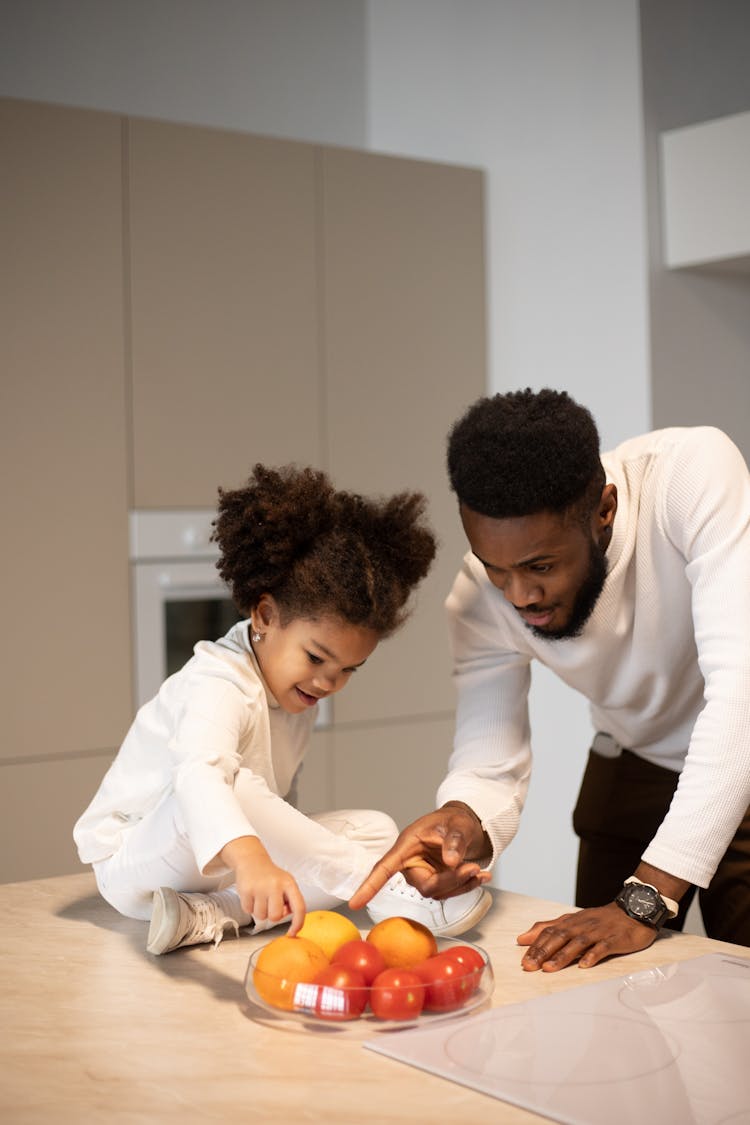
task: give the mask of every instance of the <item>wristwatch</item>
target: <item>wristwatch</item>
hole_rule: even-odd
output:
[[[658,929],[665,921],[676,916],[678,912],[678,905],[674,900],[666,898],[653,885],[642,882],[632,875],[627,880],[614,901],[629,917]]]

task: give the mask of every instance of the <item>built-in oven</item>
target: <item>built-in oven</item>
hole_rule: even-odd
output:
[[[211,541],[212,523],[216,512],[211,509],[169,511],[143,510],[130,512],[130,554],[135,705],[139,707],[155,695],[165,678],[183,666],[192,654],[194,645],[200,640],[214,640],[224,635],[240,617],[216,568],[218,549]],[[317,726],[329,726],[332,720],[331,700],[324,700],[318,705]]]

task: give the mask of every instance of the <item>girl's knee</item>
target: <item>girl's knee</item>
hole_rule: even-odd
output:
[[[381,851],[386,850],[394,844],[399,834],[398,826],[389,814],[378,810],[360,810],[358,814],[361,818],[361,833],[358,837],[361,843]]]
[[[111,873],[106,870],[107,860],[102,863],[93,865],[99,893],[117,912],[126,917],[141,920],[149,920],[151,916],[153,891],[134,888],[125,881],[119,880],[115,877],[110,877]]]
[[[356,842],[369,850],[382,852],[390,848],[397,838],[399,830],[395,822],[387,813],[377,810],[350,809],[313,815],[312,818],[332,832]]]

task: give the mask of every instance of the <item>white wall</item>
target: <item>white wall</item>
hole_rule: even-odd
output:
[[[487,171],[490,390],[549,385],[566,389],[593,409],[606,445],[650,426],[638,17],[636,0],[245,0],[5,0],[1,7],[0,94],[364,148],[480,167]],[[568,823],[591,732],[583,702],[540,670],[534,677],[532,717],[537,767],[521,832],[501,864],[502,886],[563,901],[572,900],[575,841]]]
[[[368,142],[376,150],[479,166],[487,170],[488,188],[491,389],[551,385],[565,388],[593,409],[607,445],[639,431],[649,420],[649,406],[643,146],[640,86],[638,10],[634,0],[462,0],[371,0],[367,38],[369,75]]]
[[[487,174],[490,391],[547,386],[565,389],[591,409],[597,419],[605,447],[650,426],[644,177],[637,3],[623,0],[463,0],[373,0],[368,7],[368,142],[373,149],[483,167]],[[586,703],[540,667],[534,667],[532,697],[532,722],[535,769],[520,832],[500,864],[499,883],[513,890],[572,902],[577,843],[569,823],[591,735]]]
[[[747,53],[750,42],[750,5],[739,0],[642,0],[642,57],[650,255],[651,365],[654,421],[657,426],[713,424],[727,431],[750,463],[750,270],[724,271],[713,267],[669,270],[665,266],[665,241],[660,142],[661,133],[750,111],[750,70]],[[710,216],[716,201],[705,198],[706,214]]]

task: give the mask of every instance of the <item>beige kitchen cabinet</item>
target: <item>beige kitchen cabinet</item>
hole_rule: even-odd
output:
[[[131,693],[128,596],[126,415],[124,398],[121,177],[121,123],[119,117],[2,99],[0,103],[2,289],[0,342],[2,439],[0,457],[6,549],[3,553],[3,732],[0,759],[25,761],[116,747],[129,720]]]
[[[141,509],[215,506],[218,486],[235,487],[244,482],[254,462],[320,464],[322,457],[322,378],[319,343],[316,244],[315,152],[311,145],[255,137],[222,130],[135,119],[128,123],[127,147],[129,203],[133,508]]]
[[[121,120],[115,116],[0,99],[2,291],[0,297],[0,388],[2,508],[5,530],[2,572],[3,607],[2,736],[0,756],[0,882],[77,869],[71,826],[90,796],[130,721],[131,682],[127,539],[127,476],[123,341]]]
[[[449,489],[444,462],[448,429],[470,403],[486,391],[483,175],[479,170],[338,149],[323,150],[323,287],[328,463],[335,479],[368,493],[420,488],[428,497],[430,518],[441,542],[432,572],[418,592],[416,612],[400,633],[385,642],[334,705],[337,723],[452,714],[454,703],[443,603],[466,548],[454,496]]]
[[[445,441],[449,427],[468,404],[484,392],[486,378],[483,177],[479,170],[134,119],[128,133],[132,350],[133,490],[135,508],[213,506],[217,484],[239,484],[254,460],[321,464],[339,486],[378,494],[416,488],[425,491],[441,547],[433,570],[417,594],[415,614],[402,631],[385,643],[333,704],[336,728],[451,717],[454,703],[443,603],[464,550],[463,536],[445,474]],[[308,762],[301,792],[332,803],[346,738]],[[440,763],[446,760],[450,739],[434,749]],[[416,730],[417,760],[428,751]]]
[[[453,715],[437,715],[399,721],[344,722],[329,729],[315,732],[310,749],[297,779],[295,797],[297,806],[308,814],[339,808],[372,808],[386,811],[401,827],[432,808],[436,790],[445,774],[453,736]]]
[[[417,721],[365,724],[334,729],[331,736],[332,748],[330,770],[333,778],[332,807],[337,808],[362,807],[379,809],[388,813],[401,828],[434,808],[435,792],[445,773],[453,735],[453,720],[451,716],[426,716]]]
[[[334,728],[318,732],[300,783],[300,806],[311,811],[350,804],[380,806],[402,821],[430,805],[450,747],[453,701],[443,603],[465,547],[444,467],[447,428],[485,388],[485,349],[482,176],[480,171],[183,125],[0,99],[2,284],[0,464],[8,548],[4,554],[3,739],[0,745],[0,880],[33,878],[77,869],[71,827],[96,787],[133,717],[127,510],[215,507],[218,488],[241,485],[255,462],[316,464],[329,470],[337,486],[372,493],[422,489],[440,542],[439,556],[404,629],[383,643],[334,704]]]
[[[0,767],[0,883],[21,881],[38,877],[41,871],[54,875],[81,870],[72,834],[74,822],[88,804],[112,760],[115,747],[110,747],[105,753],[50,755],[23,762],[4,762]]]

